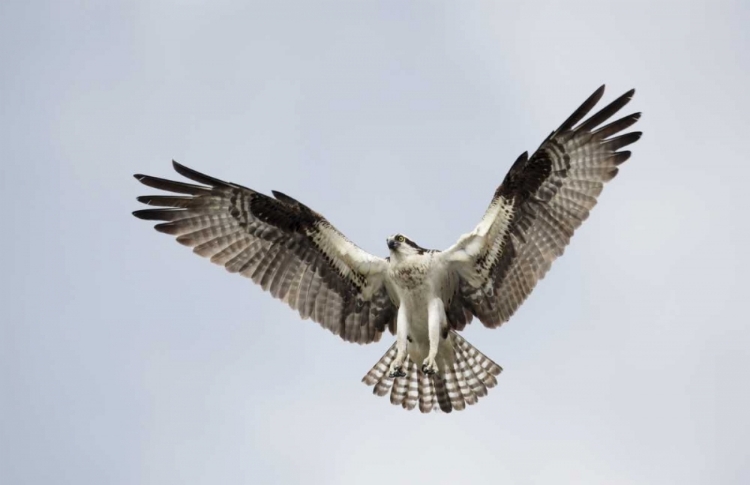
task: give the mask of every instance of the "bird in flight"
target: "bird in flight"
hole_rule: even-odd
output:
[[[288,195],[272,190],[272,197],[235,183],[222,181],[173,162],[174,171],[196,183],[185,183],[138,174],[134,177],[146,186],[178,195],[138,196],[140,202],[157,207],[132,213],[140,219],[160,221],[154,229],[177,237],[177,242],[193,248],[195,253],[248,278],[299,312],[300,318],[314,320],[344,340],[364,344],[378,341],[386,330],[396,335],[396,341],[362,380],[379,396],[390,394],[391,403],[410,410],[418,406],[421,412],[462,410],[487,394],[487,389],[495,386],[501,368],[458,334],[475,318],[491,329],[509,320],[557,257],[561,256],[573,233],[588,216],[606,182],[612,179],[632,153],[621,149],[639,140],[641,132],[622,133],[640,118],[639,112],[608,122],[634,96],[632,89],[584,120],[605,93],[602,85],[551,134],[530,157],[524,152],[511,167],[477,226],[444,251],[426,249],[399,232],[386,238],[389,257],[376,257],[355,245],[320,214]]]

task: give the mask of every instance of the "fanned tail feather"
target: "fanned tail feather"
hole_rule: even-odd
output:
[[[395,342],[389,349],[364,377],[362,381],[369,386],[374,386],[373,393],[381,397],[390,393],[390,400],[392,404],[401,406],[405,409],[410,410],[418,406],[422,413],[440,410],[447,413],[462,410],[468,405],[475,404],[479,398],[487,394],[487,390],[497,384],[496,376],[501,373],[502,368],[470,344],[455,332],[451,331],[450,336],[453,340],[454,360],[452,367],[444,371],[444,376],[434,375],[428,376],[419,371],[416,363],[407,358],[403,368],[407,376],[395,378],[388,377],[390,365],[397,353]]]

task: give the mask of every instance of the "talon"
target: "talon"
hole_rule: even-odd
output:
[[[396,367],[391,370],[391,371],[389,375],[390,378],[405,377],[407,373],[403,372],[402,367]]]
[[[403,370],[403,360],[398,359],[391,363],[389,371],[389,377],[392,378],[401,377],[405,377],[406,373]]]
[[[436,374],[437,370],[437,366],[433,359],[433,361],[428,361],[426,360],[421,367],[422,372],[427,375],[432,375]]]

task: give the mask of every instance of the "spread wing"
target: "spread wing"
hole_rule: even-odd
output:
[[[633,98],[634,90],[629,91],[581,123],[602,97],[604,90],[603,85],[587,99],[564,123],[547,138],[530,158],[525,152],[518,158],[497,190],[483,218],[472,232],[463,236],[445,253],[460,275],[457,291],[448,309],[449,320],[454,328],[461,329],[475,316],[487,327],[497,327],[509,319],[548,271],[552,262],[562,254],[574,232],[588,216],[605,184],[617,174],[619,165],[628,159],[632,153],[619,150],[637,141],[642,136],[640,132],[621,133],[640,119],[640,113],[631,114],[602,126]]]
[[[222,181],[173,162],[174,170],[202,186],[141,175],[134,175],[144,185],[180,195],[139,196],[138,201],[160,208],[140,210],[133,213],[139,219],[164,221],[154,227],[157,231],[177,236],[177,241],[192,248],[195,253],[223,266],[229,271],[250,278],[273,296],[285,302],[305,319],[309,317],[345,340],[360,343],[376,342],[387,326],[393,333],[396,310],[383,285],[387,262],[364,251],[350,241],[318,213],[290,197],[274,190],[273,198],[239,185]]]

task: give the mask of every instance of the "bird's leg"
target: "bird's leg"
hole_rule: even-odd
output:
[[[429,351],[427,357],[423,362],[422,367],[422,372],[429,375],[435,374],[439,370],[435,360],[438,352],[442,324],[445,319],[445,312],[442,300],[436,298],[431,301],[428,306],[428,325]]]
[[[390,378],[407,376],[403,369],[403,365],[407,356],[408,322],[405,306],[402,304],[399,308],[397,318],[397,340],[396,344],[397,348],[397,355],[390,365],[389,374]]]

